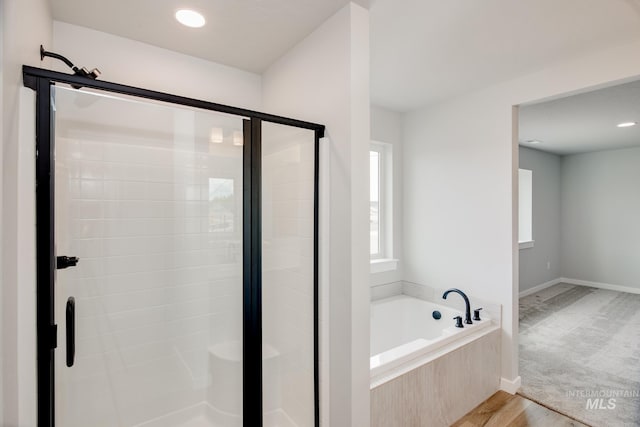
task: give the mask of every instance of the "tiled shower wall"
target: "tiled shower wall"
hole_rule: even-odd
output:
[[[82,426],[133,425],[205,400],[207,387],[214,382],[216,373],[209,370],[207,348],[215,343],[241,340],[242,226],[242,148],[228,144],[217,146],[177,131],[174,135],[121,134],[101,132],[69,131],[58,135],[56,158],[56,227],[57,255],[78,255],[81,260],[77,268],[57,271],[57,317],[63,332],[64,305],[68,296],[75,296],[77,311],[77,358],[74,368],[64,367],[64,344],[59,345],[57,364],[57,407],[64,412],[83,411],[82,417],[70,417],[64,426],[74,427],[73,420],[83,419]],[[209,199],[213,179],[225,180],[233,194],[220,202],[225,205],[221,212]],[[189,125],[193,118],[188,113],[176,116],[175,129]],[[241,385],[228,393],[241,393]]]

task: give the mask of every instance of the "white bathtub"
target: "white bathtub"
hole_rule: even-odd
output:
[[[471,325],[464,324],[464,328],[455,328],[454,316],[462,316],[464,321],[464,314],[451,308],[427,301],[404,295],[400,295],[372,302],[371,311],[370,375],[371,373],[372,386],[379,385],[381,378],[386,381],[403,373],[421,363],[437,357],[489,331],[492,323],[490,318],[483,316],[482,321],[476,321]],[[438,311],[442,314],[439,320],[433,318],[433,311]]]

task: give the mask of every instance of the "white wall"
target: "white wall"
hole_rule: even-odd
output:
[[[372,273],[370,276],[370,282],[372,286],[390,283],[402,280],[403,273],[402,268],[403,263],[402,248],[402,194],[403,190],[402,177],[402,115],[394,111],[371,105],[371,140],[381,142],[387,143],[392,145],[393,171],[393,208],[392,212],[393,224],[393,258],[398,259],[398,265],[396,270],[378,273]]]
[[[570,278],[634,288],[640,290],[640,235],[640,192],[637,187],[640,180],[640,148],[630,148],[563,156],[562,167],[562,276]]]
[[[561,165],[561,157],[550,153],[524,147],[519,147],[519,167],[525,169],[532,170],[533,180],[532,192],[533,212],[533,233],[534,247],[519,250],[519,292],[550,281],[560,277],[561,272],[560,245],[561,223],[560,219],[561,199],[560,183]]]
[[[473,295],[504,305],[504,325],[511,336],[512,320],[512,257],[511,166],[511,109],[492,102],[488,99],[472,97],[425,110],[407,114],[405,123],[404,168],[404,204],[405,280],[439,288],[457,287],[469,293],[473,304]],[[503,352],[508,358],[511,348]]]
[[[39,44],[51,44],[52,26],[49,2],[45,0],[4,0],[2,15],[3,60],[2,65],[2,237],[2,308],[2,350],[3,426],[29,426],[35,423],[34,400],[24,400],[22,396],[34,394],[35,354],[21,354],[21,350],[32,349],[35,342],[32,313],[34,308],[32,271],[28,273],[18,262],[30,258],[30,253],[20,253],[20,249],[33,247],[33,236],[19,234],[21,230],[34,230],[29,225],[30,212],[18,213],[18,206],[30,206],[29,200],[34,194],[34,187],[27,182],[21,183],[22,170],[18,160],[25,157],[21,153],[20,138],[25,136],[20,130],[20,120],[27,124],[34,121],[24,116],[29,107],[28,99],[19,94],[22,84],[21,65],[40,65]],[[33,162],[31,158],[25,170],[32,170]],[[29,319],[19,323],[27,315]]]
[[[330,408],[330,419],[323,419],[326,425],[339,426],[369,426],[369,303],[368,208],[368,174],[360,171],[368,171],[368,149],[370,137],[369,68],[369,33],[368,12],[360,6],[349,4],[324,23],[319,28],[270,67],[263,75],[263,103],[266,111],[325,124],[331,148],[330,161],[330,261],[330,312],[329,317],[330,347],[330,400],[323,402],[323,417],[328,404]]]
[[[61,22],[54,21],[53,30],[53,50],[66,56],[78,66],[84,66],[90,69],[97,67],[102,73],[100,79],[224,104],[251,109],[261,109],[261,79],[260,75],[244,71],[143,43],[90,29]],[[70,72],[65,65],[56,61],[53,68],[60,71]]]
[[[458,286],[474,295],[503,305],[502,376],[508,380],[516,380],[518,373],[517,323],[518,313],[517,192],[513,192],[517,179],[517,121],[514,117],[513,106],[630,78],[640,74],[640,58],[636,53],[640,47],[640,40],[553,64],[540,71],[459,97],[406,115],[404,137],[404,229],[409,231],[404,235],[405,279],[438,287]]]

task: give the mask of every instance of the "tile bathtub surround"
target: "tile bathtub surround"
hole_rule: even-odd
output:
[[[405,281],[399,281],[386,284],[373,286],[371,288],[371,302],[399,295],[405,295],[443,305],[460,311],[464,311],[465,307],[464,301],[460,296],[451,294],[446,300],[441,297],[446,289],[433,288],[429,286]],[[488,316],[497,326],[501,325],[501,307],[499,304],[491,303],[471,295],[467,295],[471,303],[472,310],[476,308],[483,308],[480,314],[481,318]]]
[[[416,426],[444,427],[450,425],[497,391],[499,386],[500,374],[500,331],[496,330],[479,338],[466,345],[371,390],[371,427],[393,427]]]
[[[399,282],[394,282],[380,285],[372,286],[371,289],[371,302],[403,294],[402,289],[402,282],[398,281]]]
[[[460,295],[454,294],[449,294],[446,300],[442,298],[443,293],[449,288],[436,288],[426,285],[403,281],[402,284],[402,293],[417,298],[434,302],[464,312],[465,308],[465,304]],[[498,326],[501,325],[501,305],[489,302],[482,298],[469,294],[465,290],[461,285],[459,289],[466,293],[470,301],[472,316],[474,309],[481,308],[480,317],[489,316]]]
[[[426,285],[411,282],[403,281],[402,284],[402,293],[416,298],[434,302],[439,301],[434,288]]]

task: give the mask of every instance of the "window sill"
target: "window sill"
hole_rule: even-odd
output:
[[[531,241],[523,241],[519,242],[519,249],[523,249],[532,248],[534,247],[534,240],[529,240]]]
[[[398,259],[375,259],[370,261],[370,273],[378,273],[395,270],[397,269]]]

